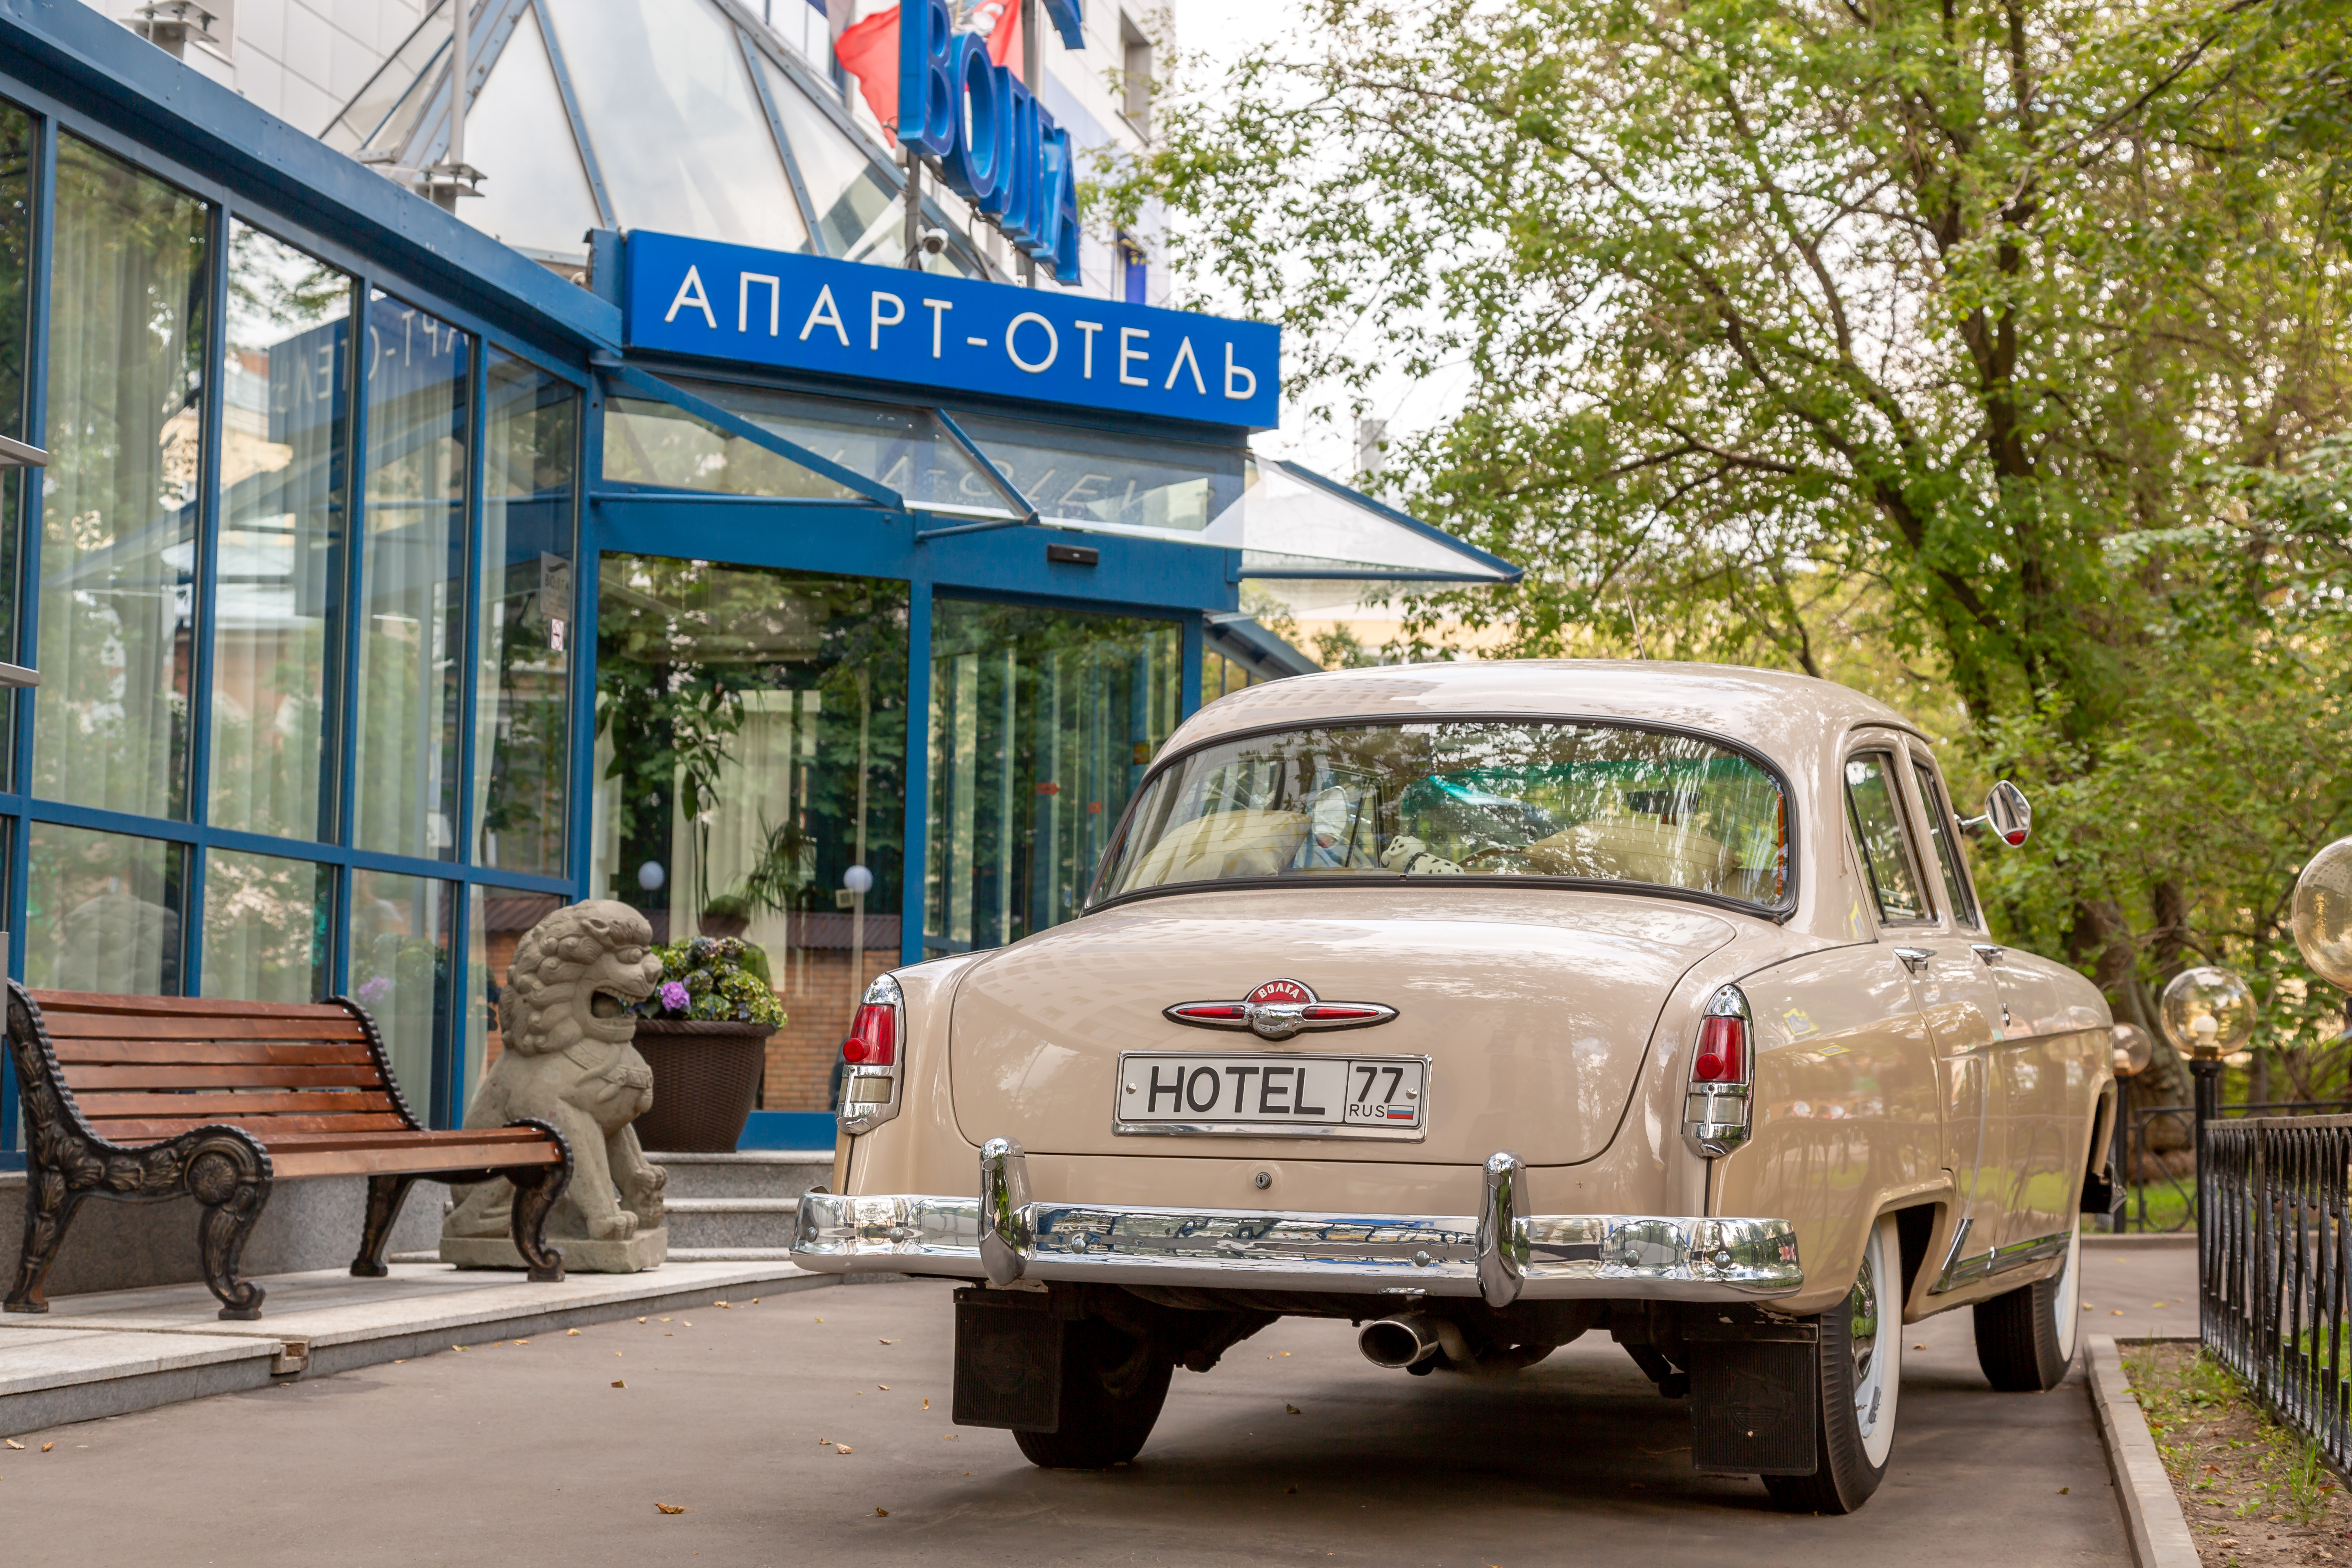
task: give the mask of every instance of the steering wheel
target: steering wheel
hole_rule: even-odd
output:
[[[1519,847],[1509,846],[1491,846],[1459,858],[1456,863],[1465,868],[1496,857],[1519,855],[1523,853]]]

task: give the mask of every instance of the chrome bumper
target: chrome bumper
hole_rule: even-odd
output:
[[[1530,1215],[1518,1213],[1526,1173],[1516,1156],[1500,1152],[1486,1163],[1477,1214],[1459,1215],[1324,1215],[1257,1211],[1202,1211],[1031,1202],[1021,1146],[996,1139],[982,1149],[980,1192],[973,1196],[804,1194],[791,1252],[800,1267],[822,1272],[884,1271],[990,1279],[1002,1287],[1021,1279],[1257,1290],[1481,1297],[1498,1309],[1518,1299],[1756,1300],[1794,1294],[1804,1283],[1792,1226],[1780,1219],[1605,1215]]]

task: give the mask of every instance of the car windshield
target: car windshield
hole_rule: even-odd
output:
[[[1098,898],[1185,884],[1311,878],[1370,879],[1466,875],[1611,882],[1687,889],[1772,908],[1785,904],[1789,881],[1787,808],[1780,781],[1748,755],[1702,738],[1622,724],[1476,721],[1312,727],[1229,741],[1186,754],[1148,782],[1098,887]]]

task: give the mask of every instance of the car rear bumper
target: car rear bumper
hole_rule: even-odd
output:
[[[1498,1308],[1520,1298],[1756,1300],[1797,1293],[1804,1284],[1793,1227],[1786,1220],[1735,1217],[1525,1215],[1517,1212],[1525,1172],[1514,1156],[1499,1152],[1486,1163],[1476,1213],[1454,1216],[1191,1210],[1030,1201],[1021,1149],[999,1139],[982,1149],[981,1190],[973,1195],[805,1194],[792,1250],[800,1266],[820,1273],[892,1272],[990,1279],[1002,1286],[1021,1279],[1253,1290],[1481,1297]]]

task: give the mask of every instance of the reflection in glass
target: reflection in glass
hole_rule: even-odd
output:
[[[1078,911],[1107,840],[1152,755],[1180,720],[1181,637],[1171,622],[1069,614],[1015,606],[941,600],[933,606],[929,817],[924,944],[927,955],[999,946],[1070,919]]]
[[[817,219],[824,254],[853,260],[877,259],[876,252],[887,250],[894,262],[903,252],[903,204],[896,183],[882,173],[855,141],[811,102],[788,75],[763,58],[759,62]],[[862,95],[851,94],[853,103],[862,101]]]
[[[1241,664],[1211,648],[1203,650],[1201,700],[1203,705],[1257,683],[1260,679]]]
[[[495,174],[484,181],[480,197],[461,203],[461,216],[473,226],[524,250],[575,257],[585,255],[584,235],[602,224],[540,30],[535,8],[525,7],[489,75],[468,108],[466,126],[467,160]]]
[[[1621,724],[1465,721],[1440,723],[1328,725],[1238,739],[1194,751],[1154,778],[1102,883],[1105,895],[1190,883],[1297,878],[1534,877],[1690,889],[1770,908],[1784,905],[1789,887],[1786,806],[1778,780],[1748,756],[1698,737]]]
[[[861,494],[755,443],[729,433],[667,403],[615,397],[605,403],[604,478],[622,482],[733,494],[863,501]]]
[[[449,1040],[452,919],[457,883],[353,868],[350,921],[350,994],[374,1017],[400,1087],[414,1114],[425,1121],[438,1121],[433,1109],[436,1065],[446,1055]]]
[[[824,398],[722,384],[694,384],[689,389],[746,419],[829,460],[898,491],[910,506],[992,516],[1016,516],[1021,510],[948,433],[933,410]]]
[[[444,859],[455,856],[457,805],[459,694],[465,586],[467,381],[472,346],[467,335],[415,308],[380,293],[371,301],[368,323],[368,466],[362,556],[362,589],[354,795],[355,844],[362,848]]]
[[[320,136],[338,151],[355,155],[364,147],[380,152],[396,152],[407,139],[431,98],[435,82],[431,70],[449,47],[453,28],[445,0],[433,0],[423,20]]]
[[[579,400],[575,388],[509,356],[494,352],[488,365],[485,436],[485,479],[475,752],[476,863],[550,876],[563,875],[568,755],[568,679],[572,656],[573,485]]]
[[[1197,533],[1242,494],[1244,448],[1193,445],[958,413],[955,419],[1047,521],[1061,520],[1108,530],[1141,529]]]
[[[1913,758],[1913,766],[1923,805],[1927,813],[1929,838],[1936,851],[1948,905],[1958,923],[1974,926],[1979,923],[1955,833],[1952,816],[1933,769],[1923,760]]]
[[[562,896],[475,886],[468,889],[468,967],[472,985],[466,1010],[466,1089],[459,1105],[469,1106],[483,1075],[502,1049],[499,1005],[520,940],[533,926],[565,902]]]
[[[334,887],[332,867],[292,858],[213,849],[205,861],[203,994],[212,997],[304,1004],[323,998],[328,993],[328,927]]]
[[[58,141],[50,327],[47,435],[51,460],[43,476],[40,663],[45,679],[36,701],[35,790],[54,799],[155,816],[184,816],[190,640],[199,457],[206,205],[67,135]]]
[[[1860,854],[1874,890],[1879,919],[1889,921],[1916,921],[1932,919],[1923,896],[1912,847],[1905,826],[1893,758],[1884,752],[1865,752],[1850,759],[1845,766],[1847,804]]]
[[[589,895],[622,899],[646,911],[659,942],[701,934],[741,936],[761,954],[791,1022],[772,1042],[762,1103],[769,1109],[825,1110],[832,1064],[866,984],[899,962],[907,717],[907,584],[608,553],[600,569],[596,764]],[[874,882],[861,897],[848,887],[852,866],[869,868]]]
[[[33,121],[12,105],[0,102],[0,433],[22,440],[26,436],[24,414],[31,255],[31,162],[34,151]],[[16,639],[19,535],[16,524],[27,470],[0,469],[0,658],[28,664],[31,654],[13,652]],[[6,764],[13,752],[16,691],[0,692],[0,781],[14,780],[14,770]]]
[[[213,628],[209,816],[215,826],[314,840],[331,834],[326,711],[329,664],[341,625],[338,567],[348,479],[349,323],[352,284],[347,276],[242,223],[231,224],[222,446],[223,516]]]
[[[595,142],[599,163],[619,224],[786,251],[806,248],[806,234],[765,113],[756,95],[733,27],[703,0],[569,0],[554,9],[556,37],[587,125],[613,129]]]
[[[182,915],[184,905],[184,847],[178,844],[36,822],[29,826],[29,877],[26,905],[26,984],[33,987],[147,995],[178,995],[181,992]]]

